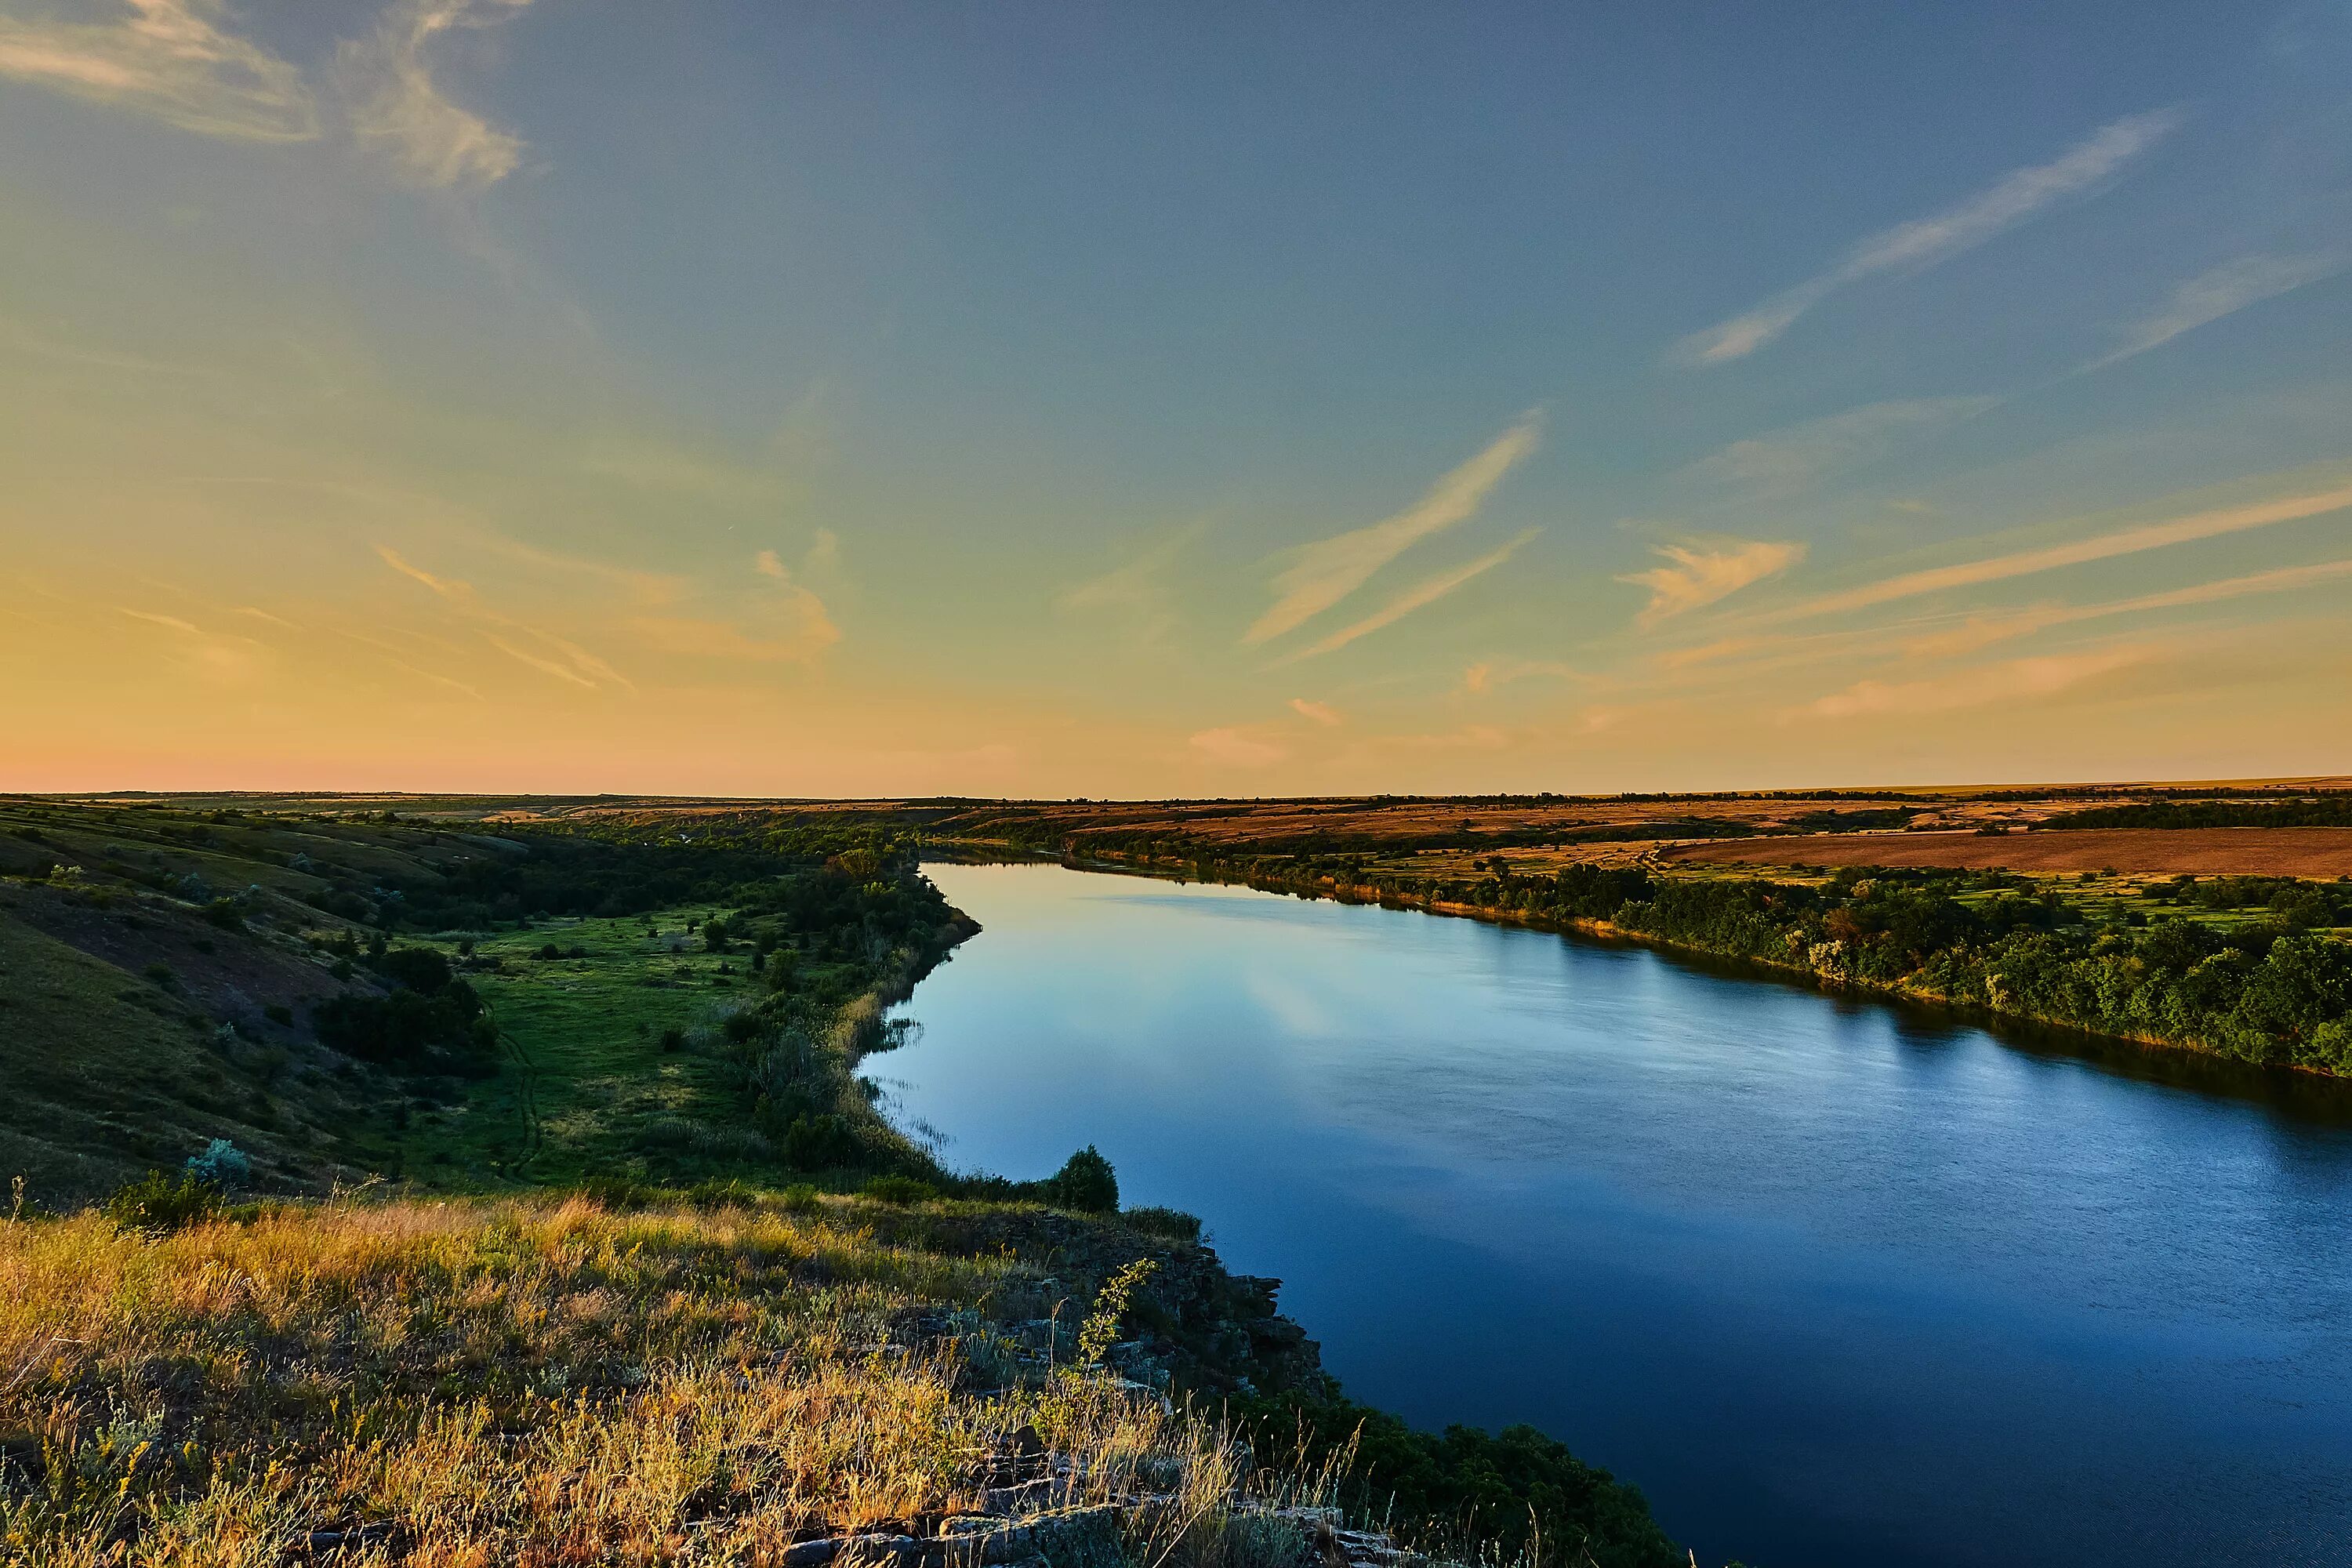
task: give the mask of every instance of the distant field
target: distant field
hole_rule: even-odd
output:
[[[1851,834],[1741,838],[1675,846],[1660,851],[1660,858],[1674,862],[1801,866],[1875,866],[2057,872],[2112,869],[2129,873],[2262,875],[2326,879],[2352,875],[2352,828],[2056,829],[1991,836],[1970,833]]]

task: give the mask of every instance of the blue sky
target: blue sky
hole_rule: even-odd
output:
[[[2352,5],[848,7],[530,0],[0,0],[0,574],[21,613],[0,634],[10,783],[1031,794],[1640,788],[2012,778],[2284,774],[2349,770],[2352,568]]]

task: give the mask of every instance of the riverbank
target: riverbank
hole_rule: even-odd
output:
[[[1498,856],[1483,882],[1422,885],[1398,876],[1355,881],[1343,871],[1281,859],[1162,858],[1099,853],[1060,858],[1071,867],[1199,880],[1505,923],[1706,957],[1822,990],[1936,1007],[1988,1023],[2076,1035],[2090,1042],[2205,1055],[2335,1079],[2352,1072],[2352,943],[2286,923],[2218,928],[2176,918],[2153,923],[2135,910],[2118,924],[2093,924],[2052,885],[2029,897],[1994,874],[1989,889],[1970,889],[1950,873],[1849,868],[1820,883],[1571,866],[1548,878],[1516,877]],[[2345,889],[2313,890],[2324,921],[2352,901]]]

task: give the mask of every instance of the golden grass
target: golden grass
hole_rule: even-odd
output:
[[[615,1214],[573,1200],[303,1205],[159,1237],[138,1236],[94,1215],[0,1226],[0,1557],[38,1564],[278,1564],[313,1531],[390,1527],[333,1556],[338,1563],[767,1563],[808,1533],[892,1524],[974,1507],[986,1458],[1024,1424],[1079,1466],[1071,1500],[1149,1485],[1177,1495],[1170,1549],[1217,1522],[1234,1474],[1230,1442],[1101,1376],[1065,1376],[988,1396],[961,1390],[956,1338],[898,1334],[916,1310],[976,1337],[1043,1310],[1039,1282],[1011,1259],[948,1257],[877,1244],[846,1201],[803,1216],[751,1207]]]

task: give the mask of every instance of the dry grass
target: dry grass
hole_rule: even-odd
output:
[[[845,1201],[803,1216],[751,1208],[613,1213],[578,1200],[299,1206],[156,1237],[123,1231],[97,1215],[0,1225],[0,1558],[35,1564],[278,1564],[310,1531],[388,1525],[337,1563],[768,1563],[809,1533],[897,1524],[974,1506],[989,1455],[1024,1425],[1076,1462],[1077,1498],[1145,1486],[1174,1496],[1162,1558],[1209,1563],[1236,1474],[1223,1436],[1099,1376],[1062,1376],[985,1396],[969,1392],[956,1337],[898,1342],[915,1310],[978,1338],[1043,1310],[1039,1282],[1011,1259],[946,1257],[877,1244]]]

